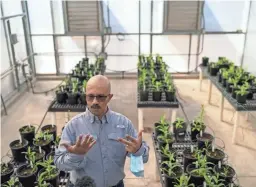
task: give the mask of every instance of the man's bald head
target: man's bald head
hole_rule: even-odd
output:
[[[101,75],[97,75],[95,76],[94,76],[88,80],[86,89],[92,87],[100,87],[105,90],[107,90],[108,94],[110,94],[111,90],[111,86],[110,82],[106,76]]]

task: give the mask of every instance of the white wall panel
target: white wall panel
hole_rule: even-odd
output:
[[[136,67],[137,69],[137,56],[124,56],[126,57],[109,56],[107,60],[106,59],[106,64],[107,68],[106,72],[112,72],[111,70],[123,71],[132,70],[134,70],[131,72],[137,72]]]
[[[141,54],[150,54],[150,35],[141,35],[141,47],[140,45],[141,49]]]
[[[86,57],[83,55],[79,55],[81,56],[61,56],[59,57],[60,63],[60,73],[71,73],[71,71],[80,60],[81,62],[82,58]]]
[[[55,74],[56,72],[55,57],[53,56],[35,56],[35,60],[36,72],[38,74]]]
[[[3,0],[2,3],[3,3],[4,15],[4,16],[8,16],[17,14],[21,14],[22,13],[21,2],[20,0]]]
[[[164,1],[162,0],[157,0],[159,1],[154,1],[153,10],[153,33],[162,33],[163,29],[163,15],[164,5]]]
[[[82,36],[76,36],[68,37],[70,36],[66,36],[64,37],[57,37],[57,41],[58,51],[61,52],[84,52],[84,37]]]
[[[54,11],[53,12],[54,29],[54,30],[56,34],[64,34],[65,30],[64,25],[64,18],[63,13],[62,0],[55,0],[53,1],[52,2],[52,6]]]
[[[167,56],[163,55],[163,61],[166,62],[169,67],[169,72],[175,72],[173,73],[182,72],[186,72],[187,70],[187,68],[188,56]]]
[[[5,97],[6,99],[10,93],[15,90],[14,81],[12,74],[9,74],[9,75],[5,77],[5,78],[1,80],[1,93],[5,101]]]
[[[94,52],[99,53],[101,50],[101,37],[99,36],[87,36],[86,38],[87,48],[87,52]],[[107,39],[107,36],[106,37]]]
[[[151,1],[141,1],[141,32],[144,33],[150,33],[150,27],[151,11]]]
[[[33,48],[35,53],[54,52],[53,37],[51,36],[32,36]]]
[[[1,28],[0,26],[1,32],[1,73],[5,71],[10,68],[10,60],[8,55],[8,51],[5,35],[3,27],[3,23],[1,20]]]

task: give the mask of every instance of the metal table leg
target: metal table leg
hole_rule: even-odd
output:
[[[142,108],[138,108],[138,131],[142,130],[143,128],[143,109]]]
[[[221,98],[220,109],[220,121],[223,121],[223,117],[224,107],[224,98],[223,94],[221,94]]]
[[[239,113],[237,110],[235,113],[235,118],[233,130],[232,141],[233,144],[237,143],[235,141],[236,137],[237,129],[239,125],[238,126],[239,122]]]
[[[203,77],[203,73],[201,69],[200,71],[199,78],[199,82],[200,86],[199,84],[200,91],[202,91],[202,85]]]
[[[209,80],[209,84],[208,95],[208,104],[212,103],[211,102],[212,88],[212,84],[211,80]]]
[[[51,118],[52,124],[57,126],[56,119],[56,113],[55,112],[51,112]]]

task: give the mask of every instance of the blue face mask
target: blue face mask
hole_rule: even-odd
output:
[[[144,177],[144,170],[143,157],[141,156],[135,156],[131,155],[130,166],[130,171],[137,177]]]

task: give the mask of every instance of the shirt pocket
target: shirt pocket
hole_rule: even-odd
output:
[[[125,145],[117,140],[119,139],[117,138],[123,138],[123,136],[117,133],[112,133],[108,134],[108,150],[110,154],[110,156],[118,157],[120,159],[126,156],[126,154]]]

